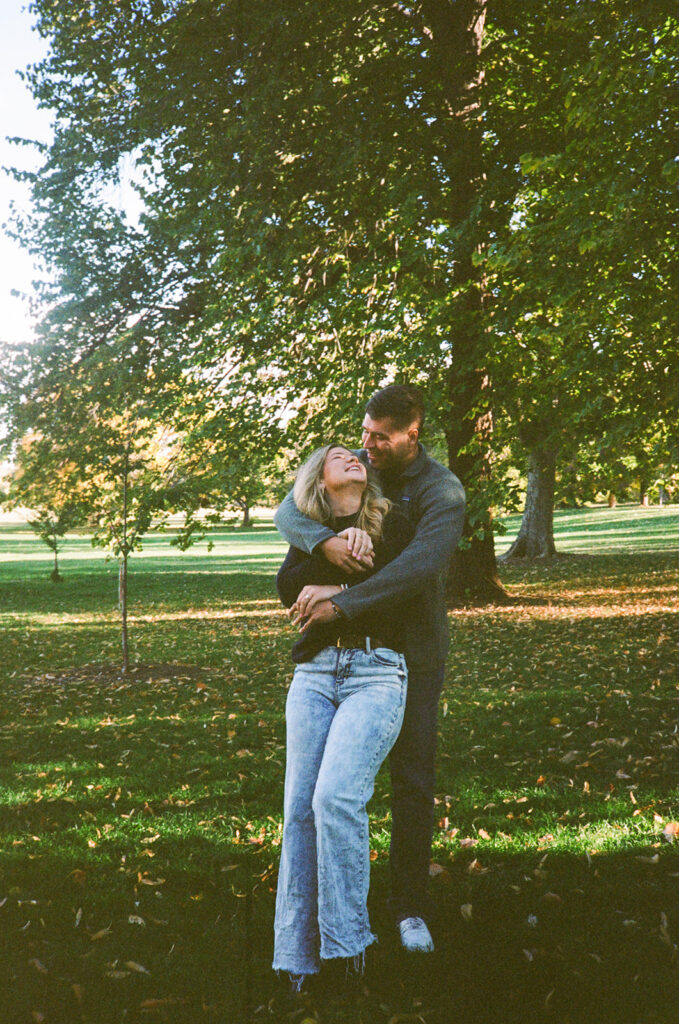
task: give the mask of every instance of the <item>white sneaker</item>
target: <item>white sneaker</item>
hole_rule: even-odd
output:
[[[432,937],[426,924],[421,917],[408,917],[401,921],[399,925],[402,947],[410,952],[434,952],[434,945]]]

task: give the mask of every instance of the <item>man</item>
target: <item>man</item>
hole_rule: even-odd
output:
[[[427,888],[433,829],[435,755],[438,703],[442,687],[448,643],[445,585],[448,562],[462,534],[465,500],[462,484],[448,469],[428,456],[418,439],[424,422],[424,408],[420,391],[412,385],[392,385],[375,393],[367,404],[363,425],[361,458],[376,472],[384,494],[403,510],[416,528],[412,542],[399,556],[372,577],[355,584],[329,600],[314,604],[306,625],[340,616],[350,621],[368,609],[410,595],[418,595],[419,613],[409,624],[404,642],[409,674],[407,704],[402,730],[390,756],[392,786],[391,907],[400,931],[402,945],[410,951],[431,952],[435,948],[426,921],[428,913]],[[337,536],[327,527],[300,514],[289,493],[276,514],[275,525],[288,542],[310,553],[318,548],[328,560],[346,570],[360,573],[371,556],[362,546]]]

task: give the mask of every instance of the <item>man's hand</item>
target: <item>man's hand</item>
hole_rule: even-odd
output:
[[[337,618],[332,601],[328,599],[317,603],[312,610],[309,616],[300,628],[300,632],[304,633],[315,623],[327,623],[335,620]]]
[[[363,554],[358,558],[352,554],[347,538],[341,534],[327,539],[319,545],[326,559],[347,573],[360,573],[365,572],[367,568],[372,567],[374,559],[372,552]],[[352,544],[356,541],[352,537]],[[360,533],[364,531],[353,531]],[[352,531],[343,531],[347,533]]]
[[[359,561],[363,562],[368,555],[370,559],[369,564],[372,566],[374,558],[374,548],[372,540],[369,534],[364,530],[354,527],[350,527],[340,532],[337,536],[341,538],[345,538],[347,542],[347,547],[351,555]]]
[[[338,585],[307,585],[301,591],[296,601],[289,609],[288,614],[294,624],[299,624],[299,622],[310,614],[313,609],[319,602],[324,601],[341,592],[342,588]]]

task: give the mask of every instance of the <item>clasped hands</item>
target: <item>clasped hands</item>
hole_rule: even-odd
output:
[[[326,559],[348,573],[365,572],[367,568],[372,568],[374,561],[374,552],[371,538],[365,531],[352,527],[325,541],[321,546]],[[314,623],[330,622],[336,617],[331,598],[342,591],[341,586],[332,584],[314,584],[304,586],[297,599],[287,612],[294,625],[299,625],[302,634]]]

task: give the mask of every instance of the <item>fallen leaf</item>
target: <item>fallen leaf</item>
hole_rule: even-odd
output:
[[[429,867],[429,876],[433,878],[436,877],[439,882],[448,883],[450,882],[450,875],[447,869],[443,866],[432,861]]]
[[[679,835],[679,823],[675,822],[670,822],[664,826],[662,834],[663,838],[668,842],[673,842]]]
[[[482,828],[478,830],[478,834],[480,838],[486,840],[490,840],[491,838],[490,834],[484,829]]]
[[[483,867],[476,857],[469,865],[467,869],[468,873],[473,874],[480,874],[487,873],[490,869]]]
[[[124,966],[128,968],[132,971],[141,974],[150,975],[150,972],[142,965],[133,961],[127,961]]]
[[[466,903],[460,907],[462,917],[467,921],[471,921],[472,917],[472,903]]]

